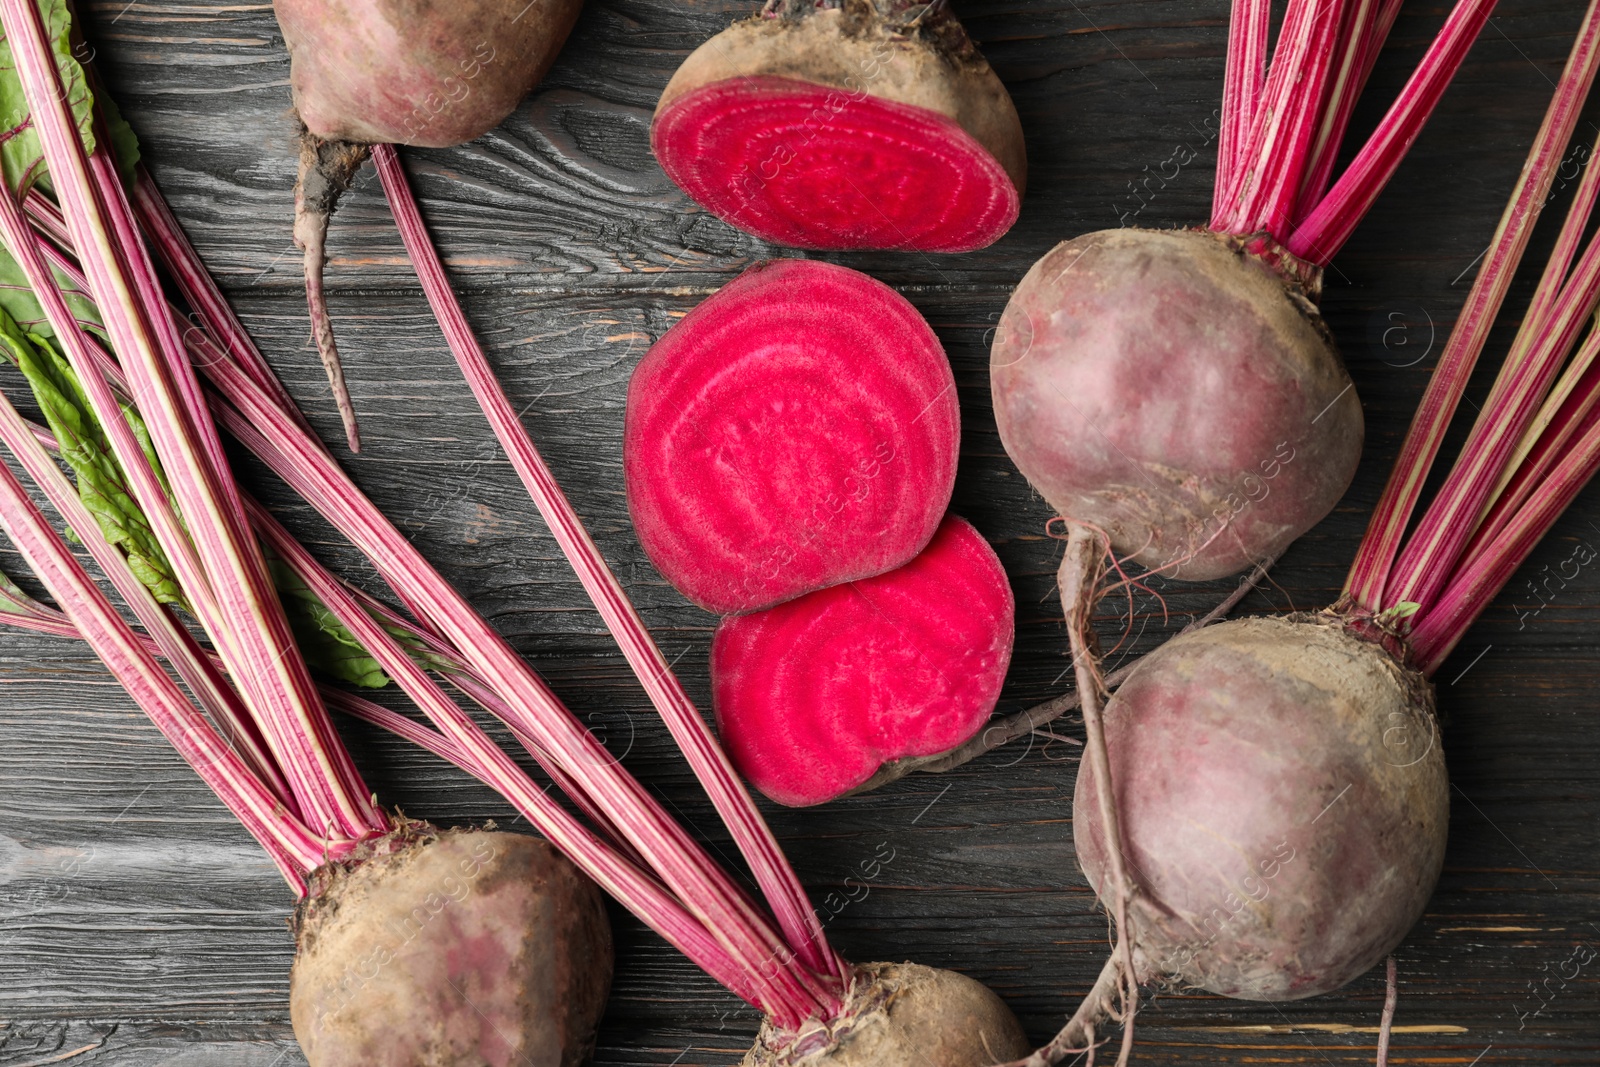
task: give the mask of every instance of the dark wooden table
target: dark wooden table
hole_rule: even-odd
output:
[[[82,646],[0,632],[0,1065],[81,1064],[285,1067],[302,1063],[286,1019],[288,893],[255,847]],[[542,448],[696,696],[704,702],[711,618],[686,604],[656,576],[632,536],[621,490],[620,432],[627,375],[649,344],[698,301],[756,259],[781,254],[701,213],[661,174],[648,151],[647,124],[657,96],[683,54],[747,9],[745,3],[593,0],[546,85],[501,128],[464,149],[405,153],[468,308]],[[1559,525],[1438,676],[1455,788],[1447,869],[1427,914],[1399,951],[1400,997],[1393,1064],[1600,1064],[1600,960],[1560,988],[1563,964],[1600,946],[1600,646],[1600,569],[1554,578],[1579,545],[1600,543],[1600,497],[1588,494]],[[956,258],[879,254],[836,257],[894,284],[929,316],[955,364],[966,430],[955,503],[997,546],[1018,593],[1018,649],[1002,712],[1057,693],[1066,664],[1051,578],[1057,545],[1040,535],[1050,514],[1004,457],[987,403],[987,341],[1012,284],[1057,239],[1121,223],[1192,224],[1208,214],[1213,149],[1205,125],[1219,104],[1227,6],[1224,0],[969,0],[960,11],[1019,104],[1033,176],[1020,224],[993,248]],[[434,328],[369,169],[335,222],[329,284],[368,450],[347,464],[361,483],[697,832],[727,852],[726,840],[499,452]],[[914,776],[873,795],[769,816],[818,900],[887,842],[896,859],[829,927],[852,959],[906,958],[965,971],[994,987],[1042,1040],[1084,992],[1103,959],[1107,926],[1073,861],[1070,818],[1075,748],[1059,743],[1002,751],[942,777]],[[1291,551],[1247,610],[1311,607],[1331,600],[1536,127],[1580,16],[1578,0],[1507,0],[1377,209],[1330,271],[1325,307],[1367,408],[1368,458],[1342,507]],[[89,5],[89,32],[157,177],[256,336],[327,438],[338,439],[336,416],[310,344],[290,230],[292,159],[287,60],[268,4],[115,0]],[[1333,997],[1274,1007],[1188,994],[1157,997],[1140,1020],[1142,1064],[1371,1063],[1383,983],[1373,972]],[[753,1037],[757,1016],[619,911],[617,979],[597,1061],[606,1064],[732,1064]],[[512,818],[506,804],[462,775],[371,731],[350,729],[349,741],[383,800],[444,823]],[[1356,125],[1369,129],[1444,15],[1445,3],[1414,3],[1402,15]],[[1167,618],[1153,600],[1139,603],[1132,652],[1145,651],[1228,588],[1166,585]],[[353,553],[264,476],[256,477],[286,520],[348,575],[365,573]],[[1199,154],[1187,167],[1171,164],[1181,145]],[[1600,127],[1585,120],[1578,136],[1591,147]],[[0,569],[20,569],[6,545]]]

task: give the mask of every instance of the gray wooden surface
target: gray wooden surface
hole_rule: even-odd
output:
[[[71,1064],[285,1067],[302,1062],[286,1021],[287,894],[265,860],[81,646],[0,632],[0,1067]],[[675,319],[753,260],[779,253],[698,212],[653,164],[646,137],[652,104],[683,54],[746,9],[745,3],[592,0],[549,82],[500,129],[464,149],[405,154],[469,310],[542,448],[691,688],[704,702],[710,617],[687,605],[651,571],[628,527],[619,462],[623,396],[630,367]],[[1573,956],[1600,946],[1600,707],[1600,570],[1550,580],[1579,542],[1600,543],[1600,498],[1584,496],[1439,675],[1455,801],[1446,873],[1425,918],[1398,952],[1401,996],[1392,1064],[1600,1064],[1600,960],[1571,979]],[[1066,663],[1050,583],[1055,545],[1040,535],[1050,513],[1005,460],[986,403],[986,336],[1024,269],[1060,238],[1121,223],[1188,224],[1206,216],[1213,154],[1203,125],[1219,103],[1226,16],[1224,0],[968,0],[959,9],[1016,99],[1029,141],[1032,183],[1019,225],[993,248],[956,258],[871,253],[836,257],[896,285],[929,316],[954,362],[965,424],[956,506],[996,544],[1019,596],[1018,645],[1003,712],[1057,693]],[[383,507],[701,835],[727,843],[493,442],[431,322],[369,170],[335,222],[329,284],[368,450],[348,467]],[[967,971],[996,989],[1042,1040],[1084,992],[1104,957],[1106,927],[1071,857],[1072,747],[1058,744],[1000,752],[943,777],[912,776],[877,794],[770,817],[819,902],[887,841],[896,858],[829,926],[841,949],[854,959],[905,958]],[[1330,271],[1325,306],[1367,407],[1368,456],[1344,505],[1291,552],[1249,610],[1313,607],[1331,599],[1543,109],[1581,11],[1576,0],[1506,0],[1383,202]],[[337,440],[337,418],[311,348],[290,238],[292,157],[286,58],[268,5],[201,0],[91,4],[88,31],[161,184],[257,337],[326,436]],[[1138,1063],[1370,1063],[1383,988],[1373,973],[1337,995],[1278,1007],[1193,995],[1157,997],[1142,1017]],[[598,1060],[600,1064],[733,1064],[754,1035],[755,1015],[620,913],[618,974]],[[364,728],[347,735],[382,800],[444,823],[510,817],[505,804],[461,775]],[[1445,13],[1438,2],[1408,4],[1357,124],[1368,129]],[[1227,585],[1164,587],[1169,617],[1149,598],[1135,605],[1135,653],[1220,597]],[[264,477],[260,488],[296,530],[349,574],[362,573],[351,553]],[[1200,154],[1177,174],[1169,161],[1181,144]]]

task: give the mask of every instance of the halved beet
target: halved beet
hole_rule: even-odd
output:
[[[772,14],[737,23],[695,51],[672,78],[657,107],[651,144],[667,175],[718,217],[765,240],[817,249],[887,248],[956,253],[989,245],[1016,221],[1027,172],[1020,123],[1009,95],[945,5],[910,7],[887,0],[841,7],[807,2],[768,5]]]
[[[797,807],[824,802],[865,784],[887,761],[940,754],[965,742],[983,726],[996,704],[1009,663],[1014,635],[1014,602],[1007,578],[992,548],[968,522],[948,515],[929,547],[906,566],[877,577],[825,589],[761,613],[724,619],[714,638],[711,663],[714,709],[722,741],[734,763],[756,789],[779,803]]]
[[[910,561],[931,539],[951,498],[959,444],[959,416],[953,377],[940,343],[915,308],[890,288],[858,272],[824,263],[788,259],[755,266],[704,302],[662,337],[636,368],[629,386],[624,441],[624,464],[629,508],[642,545],[662,574],[691,601],[720,614],[753,611],[835,584],[883,573]]]

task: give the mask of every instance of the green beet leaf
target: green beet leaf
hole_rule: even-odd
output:
[[[11,361],[22,371],[76,480],[79,497],[96,521],[104,537],[124,553],[132,571],[160,602],[182,607],[187,604],[170,563],[142,511],[130,493],[126,477],[75,373],[48,338],[24,332],[10,315],[0,309],[0,344]],[[144,427],[137,414],[125,407],[124,412],[142,441],[146,440]]]

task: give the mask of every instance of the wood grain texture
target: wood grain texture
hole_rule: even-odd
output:
[[[267,862],[81,646],[0,632],[0,1067],[71,1064],[285,1067],[302,1062],[286,1023],[287,896]],[[652,339],[755,259],[780,253],[699,212],[658,170],[646,142],[652,104],[683,55],[747,8],[745,3],[592,0],[550,80],[501,128],[463,149],[405,154],[470,313],[542,449],[702,705],[712,619],[683,601],[655,575],[631,534],[622,492],[620,434],[627,375]],[[1600,728],[1600,569],[1533,593],[1582,540],[1600,544],[1600,498],[1585,494],[1439,674],[1455,793],[1446,873],[1426,916],[1399,952],[1401,995],[1392,1063],[1590,1065],[1600,1062],[1600,960],[1537,1006],[1531,986],[1556,975],[1577,945],[1600,946]],[[992,248],[955,258],[863,253],[829,257],[895,284],[929,317],[953,360],[965,427],[955,506],[994,542],[1018,593],[1018,651],[1000,711],[1011,712],[1059,692],[1067,665],[1052,587],[1056,545],[1041,534],[1050,513],[1006,460],[987,405],[987,342],[1012,285],[1056,240],[1105,226],[1189,224],[1208,213],[1213,149],[1204,126],[1219,104],[1227,4],[1221,0],[969,0],[960,12],[1015,97],[1029,141],[1032,187],[1016,229]],[[369,170],[334,221],[328,285],[368,450],[347,465],[366,489],[700,836],[726,855],[729,844],[505,462],[432,324]],[[1107,931],[1070,851],[1074,748],[1041,742],[814,810],[768,813],[845,954],[957,967],[993,986],[1042,1040],[1099,971]],[[1538,121],[1580,13],[1570,0],[1506,0],[1382,202],[1330,271],[1325,308],[1366,406],[1369,448],[1355,485],[1337,512],[1292,549],[1248,610],[1315,607],[1332,599]],[[312,349],[289,232],[293,167],[286,60],[269,5],[201,0],[90,4],[89,35],[161,184],[256,336],[326,437],[337,439],[337,418]],[[1141,1018],[1141,1064],[1371,1063],[1383,988],[1375,973],[1336,995],[1279,1007],[1190,995],[1159,995]],[[597,1061],[604,1065],[733,1064],[752,1038],[758,1019],[656,938],[617,913],[619,974]],[[459,774],[366,728],[346,732],[370,783],[385,802],[445,823],[513,818],[504,802]],[[1408,5],[1356,120],[1370,129],[1446,12],[1439,3]],[[1132,614],[1121,657],[1146,651],[1228,588],[1164,584],[1162,595],[1108,608]],[[350,550],[255,467],[249,477],[296,531],[346,574],[371,577]],[[885,842],[895,858],[865,890],[847,878]],[[1165,163],[1182,144],[1200,154],[1176,173]],[[15,574],[19,560],[0,545],[0,569]]]

